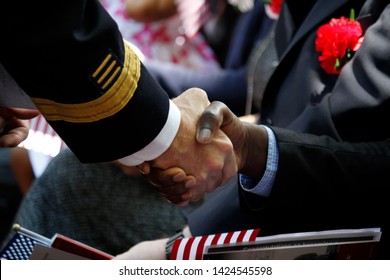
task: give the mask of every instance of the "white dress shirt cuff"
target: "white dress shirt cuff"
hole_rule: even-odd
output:
[[[181,115],[180,111],[176,105],[170,100],[170,105],[169,112],[166,123],[160,132],[152,142],[142,149],[135,153],[126,157],[119,159],[119,162],[125,165],[130,166],[135,166],[147,161],[153,160],[165,152],[169,148],[175,137],[179,128],[181,119]]]

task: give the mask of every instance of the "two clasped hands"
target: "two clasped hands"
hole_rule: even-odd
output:
[[[190,89],[172,101],[181,109],[182,121],[178,134],[169,149],[157,159],[144,163],[139,167],[148,179],[157,189],[163,195],[170,201],[178,205],[184,205],[189,201],[196,201],[202,198],[206,192],[211,192],[231,179],[239,172],[259,181],[265,170],[268,147],[268,134],[263,126],[241,121],[237,116],[236,117],[226,105],[220,102],[209,102],[204,91],[197,89]],[[168,238],[141,242],[132,247],[127,251],[114,257],[116,260],[139,259],[166,259],[165,248]],[[187,225],[183,230],[183,236],[188,237],[193,236]]]
[[[196,201],[202,198],[205,193],[214,191],[217,187],[225,184],[239,172],[259,181],[265,169],[268,143],[267,134],[264,128],[254,124],[243,122],[231,112],[227,106],[220,102],[209,102],[206,94],[203,90],[192,88],[173,100],[181,112],[181,124],[175,139],[169,149],[155,160],[144,163],[138,167],[161,194],[174,204],[184,205],[189,201]]]

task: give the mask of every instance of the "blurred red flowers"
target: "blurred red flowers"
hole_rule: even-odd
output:
[[[355,21],[352,16],[351,19],[342,17],[338,19],[333,19],[327,24],[323,25],[318,29],[315,44],[316,51],[321,52],[319,59],[322,68],[329,74],[339,74],[343,66],[349,61],[360,46],[364,38],[362,29],[359,22]]]

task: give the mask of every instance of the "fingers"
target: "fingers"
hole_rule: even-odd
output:
[[[192,176],[187,176],[181,168],[174,167],[164,170],[157,168],[151,168],[149,173],[146,176],[149,182],[155,187],[158,192],[162,195],[169,201],[177,205],[182,206],[186,205],[192,197],[192,193],[190,189],[195,183],[195,178]]]
[[[14,117],[25,120],[31,119],[38,116],[41,113],[37,110],[32,109],[14,108],[7,108],[8,111],[10,115],[11,115]]]
[[[199,113],[210,104],[208,97],[205,91],[199,88],[190,88],[172,100],[179,108],[186,109],[195,110],[199,110]]]
[[[11,108],[5,107],[0,107],[0,147],[15,147],[27,138],[29,130],[29,119],[33,118],[39,115],[39,111],[30,109]]]
[[[212,102],[204,111],[201,115],[198,122],[197,129],[197,141],[200,143],[206,144],[211,142],[213,138],[214,134],[220,127],[223,120],[221,109],[218,102]]]
[[[179,206],[184,206],[190,201],[192,196],[191,192],[192,191],[185,187],[185,184],[176,184],[169,186],[156,188],[158,189],[156,190],[170,202]]]
[[[137,165],[136,167],[141,173],[145,175],[149,174],[150,170],[150,164],[148,162],[144,162],[144,163]]]
[[[215,132],[221,129],[226,133],[223,128],[227,126],[236,119],[236,117],[225,104],[217,101],[214,101],[204,110],[199,119],[197,126],[197,135],[196,135],[198,143],[206,144],[211,142],[214,136]]]
[[[186,176],[186,173],[181,168],[175,167],[174,167],[164,170],[163,170],[159,168],[151,168],[149,174],[148,172],[147,178],[154,186],[159,187],[169,186],[176,183],[181,183],[185,180]]]
[[[13,120],[12,124],[8,123],[7,124],[3,126],[3,128],[0,132],[0,147],[7,147],[12,148],[17,146],[18,145],[27,138],[29,131],[29,121],[27,120],[20,120],[14,119],[16,120]],[[9,129],[8,126],[12,126]]]

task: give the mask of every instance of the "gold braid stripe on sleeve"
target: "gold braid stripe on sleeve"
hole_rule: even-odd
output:
[[[55,121],[60,120],[77,123],[83,123],[97,121],[113,115],[123,109],[133,96],[137,86],[140,76],[140,61],[138,57],[128,44],[125,41],[125,59],[123,68],[113,59],[110,53],[102,63],[92,75],[93,78],[99,76],[97,83],[105,93],[97,99],[88,102],[76,104],[67,104],[55,102],[48,99],[36,98],[32,98],[32,100],[40,111],[48,121]],[[113,84],[112,82],[119,73],[121,74]],[[107,87],[112,84],[110,88]]]

